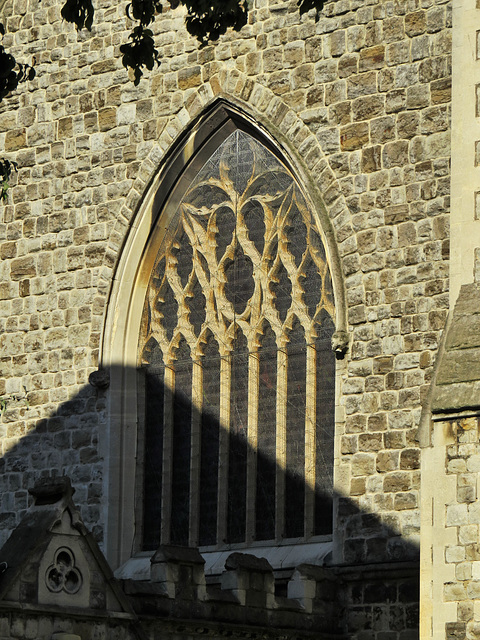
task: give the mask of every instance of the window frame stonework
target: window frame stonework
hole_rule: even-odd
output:
[[[261,127],[236,108],[222,101],[213,106],[184,136],[168,156],[152,182],[135,218],[135,222],[122,253],[112,292],[104,335],[103,366],[110,367],[111,375],[109,428],[104,444],[109,470],[106,510],[106,552],[113,566],[118,566],[141,549],[141,510],[135,488],[142,485],[142,463],[144,452],[141,431],[142,422],[137,393],[138,385],[136,343],[139,334],[143,304],[156,255],[155,234],[164,234],[171,220],[168,211],[173,212],[192,179],[209,155],[235,130],[244,130],[258,140],[285,163],[293,175],[298,175],[284,150],[276,144]],[[330,237],[324,235],[325,210],[319,212],[310,199],[310,208],[317,220],[316,227],[322,236],[328,263],[332,264],[332,247],[336,265],[339,261]],[[343,329],[345,325],[342,289],[338,282],[338,268],[331,272],[336,305],[335,327]],[[341,367],[337,367],[337,384]]]

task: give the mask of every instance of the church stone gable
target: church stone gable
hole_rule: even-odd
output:
[[[92,536],[86,529],[72,500],[72,488],[68,477],[43,477],[30,491],[35,501],[0,551],[0,628],[3,638],[51,638],[55,640],[89,640],[100,635],[108,636],[113,633],[123,639],[137,637],[138,621]]]
[[[450,90],[450,3],[441,1],[328,2],[317,23],[310,14],[300,17],[295,2],[255,0],[245,28],[201,49],[184,31],[182,10],[166,10],[154,25],[162,63],[135,87],[121,65],[117,49],[129,36],[123,6],[108,0],[98,7],[92,33],[80,32],[61,21],[59,1],[14,3],[8,0],[2,9],[6,25],[5,45],[21,61],[36,55],[37,78],[0,104],[0,145],[20,166],[6,205],[0,212],[0,377],[2,454],[0,482],[3,504],[0,525],[7,536],[27,507],[27,488],[43,471],[63,471],[71,477],[84,521],[102,541],[109,497],[103,494],[108,445],[104,440],[111,418],[108,387],[88,385],[88,375],[100,366],[105,344],[104,323],[113,275],[131,225],[138,224],[141,199],[175,141],[218,95],[232,102],[264,127],[292,159],[319,210],[325,209],[325,228],[338,246],[340,269],[344,283],[350,345],[342,366],[337,403],[336,491],[341,497],[336,520],[340,536],[335,552],[337,562],[358,563],[415,556],[407,542],[418,536],[419,453],[416,434],[448,305],[449,123]]]

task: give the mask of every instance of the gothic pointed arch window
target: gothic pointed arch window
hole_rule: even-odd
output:
[[[273,148],[245,130],[234,128],[205,156],[178,195],[167,199],[165,218],[146,287],[138,347],[138,366],[144,381],[139,413],[143,419],[144,463],[141,483],[143,550],[155,549],[162,543],[216,548],[291,540],[304,541],[331,533],[334,442],[335,362],[330,343],[334,328],[334,296],[326,252],[315,214],[294,174]]]

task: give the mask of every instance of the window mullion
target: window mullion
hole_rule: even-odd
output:
[[[247,469],[246,516],[246,542],[251,541],[255,539],[255,524],[256,512],[255,508],[256,500],[257,451],[258,447],[258,401],[259,379],[259,367],[258,350],[249,354],[248,395],[248,426]]]
[[[312,344],[307,344],[306,381],[305,450],[305,534],[307,538],[313,535],[314,529],[315,491],[316,425],[316,400],[315,396],[316,352]]]
[[[287,430],[286,419],[287,387],[287,357],[285,340],[283,340],[278,352],[277,379],[277,398],[276,419],[277,423],[276,438],[276,459],[277,463],[276,474],[276,506],[275,510],[276,516],[276,539],[279,540],[284,537],[285,527],[285,491],[286,469],[286,434]]]

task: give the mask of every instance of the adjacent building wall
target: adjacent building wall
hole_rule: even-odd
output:
[[[478,323],[479,277],[480,164],[479,95],[480,67],[479,52],[480,14],[477,2],[464,0],[453,3],[452,86],[452,191],[450,266],[450,319],[444,347],[437,356],[437,371],[432,396],[433,422],[428,418],[422,426],[422,443],[427,447],[422,450],[421,591],[421,638],[472,638],[478,635],[479,614],[478,605],[478,520],[477,516],[478,484],[478,391],[480,383],[480,372],[478,364],[479,327]]]

